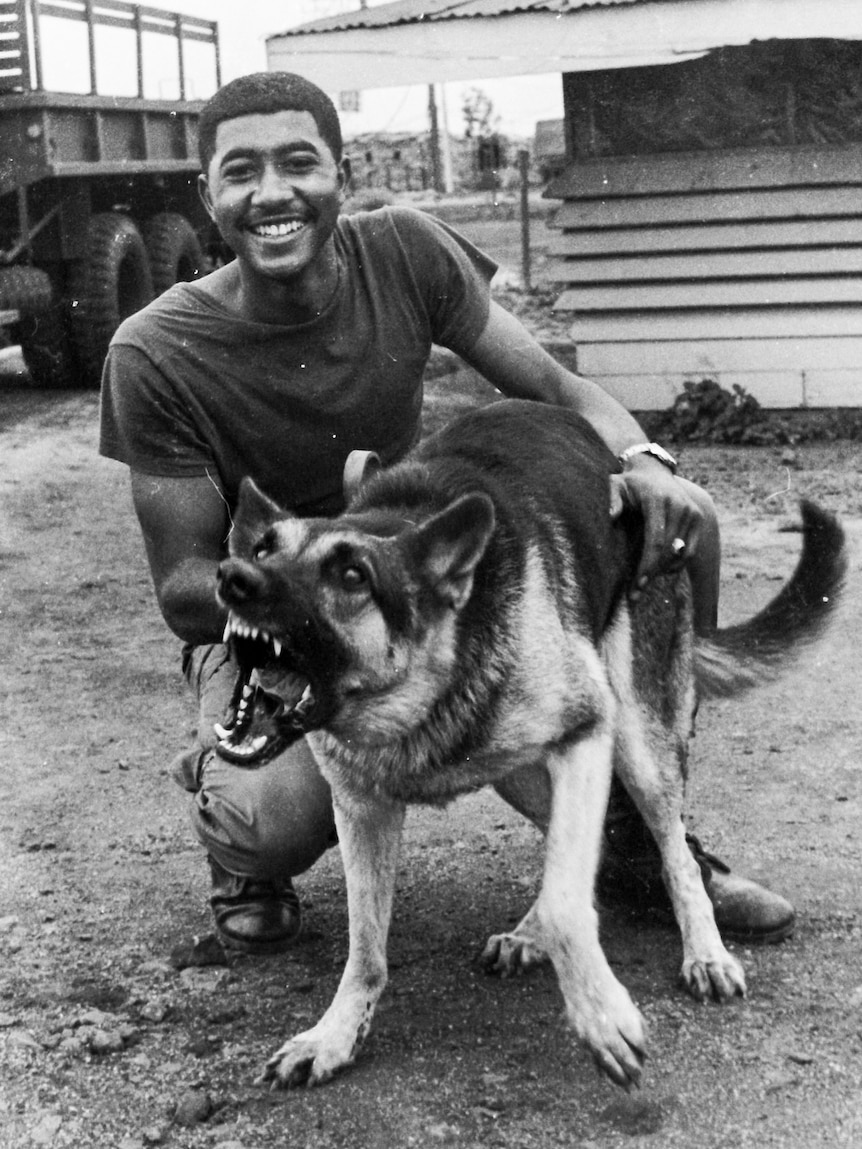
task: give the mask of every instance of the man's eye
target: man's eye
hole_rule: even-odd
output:
[[[253,166],[247,163],[227,164],[222,170],[222,177],[227,180],[232,181],[239,182],[250,179],[254,174],[255,170]]]
[[[316,167],[317,163],[316,157],[309,155],[293,155],[282,162],[279,166],[280,170],[284,173],[306,172]]]

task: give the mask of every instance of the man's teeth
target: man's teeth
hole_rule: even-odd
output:
[[[298,220],[294,220],[277,223],[254,225],[251,229],[254,234],[267,238],[278,238],[285,237],[298,231],[304,226],[303,222]]]
[[[281,641],[270,634],[264,629],[244,623],[233,616],[229,616],[224,630],[222,642],[226,644],[233,635],[256,640],[269,644],[273,650],[276,658],[281,656],[283,645]]]

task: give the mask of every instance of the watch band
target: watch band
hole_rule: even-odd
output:
[[[619,461],[624,465],[632,458],[640,454],[647,454],[655,458],[667,467],[672,473],[676,474],[678,464],[676,459],[658,443],[647,442],[630,446],[619,455]]]

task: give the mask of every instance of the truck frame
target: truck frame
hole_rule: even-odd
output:
[[[196,41],[212,49],[216,88],[221,82],[217,23],[120,0],[0,0],[0,324],[9,342],[19,343],[34,387],[98,387],[109,341],[120,322],[177,281],[193,279],[209,266],[219,243],[197,195],[197,121],[202,103],[186,98],[185,44]],[[50,18],[85,24],[89,56],[89,92],[77,94],[46,90],[43,81],[43,22]],[[137,67],[137,96],[117,96],[100,93],[97,82],[97,39],[99,27],[125,29],[134,39]],[[152,36],[170,36],[176,43],[179,99],[145,98],[144,43]]]

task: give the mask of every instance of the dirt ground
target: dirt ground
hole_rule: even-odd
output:
[[[177,969],[176,951],[209,932],[207,870],[187,822],[186,797],[167,777],[168,763],[191,735],[192,712],[180,681],[177,646],[155,607],[122,467],[96,457],[96,395],[28,392],[12,383],[0,391],[0,647],[3,651],[2,806],[0,813],[0,1146],[135,1149],[150,1145],[223,1149],[401,1149],[447,1145],[464,1149],[803,1147],[862,1146],[862,860],[858,646],[862,635],[859,583],[862,531],[862,445],[845,443],[799,448],[685,448],[684,472],[707,485],[719,503],[725,535],[724,612],[727,621],[747,615],[774,593],[793,565],[800,538],[792,529],[798,495],[814,497],[843,514],[852,549],[852,574],[838,623],[800,667],[741,701],[713,704],[701,715],[689,820],[711,850],[791,896],[800,911],[797,934],[784,946],[737,951],[748,971],[749,998],[731,1007],[696,1006],[674,984],[681,952],[674,930],[604,911],[601,932],[610,960],[649,1020],[651,1054],[642,1091],[627,1096],[602,1080],[565,1032],[556,981],[548,970],[508,982],[486,977],[474,962],[486,935],[520,916],[536,888],[541,865],[537,834],[490,793],[464,799],[445,812],[414,811],[409,821],[390,947],[392,977],[370,1041],[356,1067],[325,1089],[270,1094],[252,1083],[264,1060],[286,1036],[316,1020],[335,988],[346,951],[346,906],[337,851],[299,882],[308,927],[301,943],[287,956]],[[459,381],[450,375],[434,386],[438,411]]]

